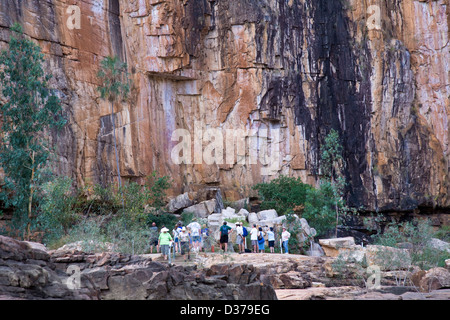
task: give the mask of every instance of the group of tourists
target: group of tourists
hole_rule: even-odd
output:
[[[202,250],[208,239],[209,231],[205,224],[202,226],[195,220],[186,226],[184,226],[179,221],[172,231],[172,233],[168,232],[171,231],[164,226],[158,236],[158,229],[155,223],[152,223],[150,239],[150,253],[153,253],[153,249],[156,245],[156,252],[163,255],[164,260],[167,260],[170,253],[170,247],[172,246],[175,253],[181,254],[186,262],[186,254],[189,261],[190,259],[190,251],[198,252]]]
[[[185,227],[179,221],[171,232],[167,227],[163,226],[158,235],[158,229],[154,221],[150,229],[150,253],[153,253],[155,246],[157,253],[161,253],[166,261],[169,256],[171,246],[175,253],[181,254],[185,261],[190,260],[190,251],[199,252],[211,247],[213,249],[212,239],[209,238],[209,231],[206,225],[201,226],[195,219]],[[236,228],[231,228],[225,220],[220,228],[220,250],[228,251],[229,235],[234,229],[236,233],[236,238],[235,242],[238,247],[238,252],[243,253],[247,252],[260,253],[265,252],[266,245],[268,245],[270,253],[275,253],[276,235],[273,227],[253,225],[250,231],[240,223],[236,223]],[[282,253],[289,253],[288,244],[290,233],[283,226],[281,235]],[[251,250],[247,248],[246,239],[250,234]]]
[[[250,232],[249,231],[252,250],[253,253],[261,253],[265,252],[266,240],[271,254],[275,252],[275,232],[273,227],[264,226],[264,227],[254,224]],[[238,222],[236,225],[236,243],[238,246],[239,253],[246,253],[246,238],[248,234],[247,228]],[[228,226],[226,221],[224,221],[220,229],[221,234],[220,241],[220,248],[224,247],[225,253],[227,250],[228,240],[228,236],[232,229]],[[287,254],[289,252],[288,243],[291,235],[284,226],[281,235],[281,242],[283,247],[282,251]]]

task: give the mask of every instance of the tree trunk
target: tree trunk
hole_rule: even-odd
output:
[[[33,218],[32,211],[32,203],[34,190],[33,183],[35,173],[35,169],[34,165],[35,161],[35,151],[32,152],[31,161],[32,161],[31,165],[32,173],[31,171],[30,186],[30,192],[28,204],[28,213],[27,232],[27,240],[30,241],[31,233],[31,219]]]
[[[118,154],[116,138],[115,129],[114,110],[114,104],[115,103],[111,102],[111,119],[113,127],[113,136],[115,152],[116,161],[117,171],[118,177],[119,187],[121,191],[122,201],[122,206],[124,206],[124,200],[122,187],[121,180],[121,175],[120,171],[119,158]]]

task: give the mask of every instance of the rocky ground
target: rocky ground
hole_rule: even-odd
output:
[[[434,278],[443,286],[436,290],[428,290],[408,281],[405,285],[395,286],[395,276],[391,271],[381,272],[381,284],[379,288],[367,290],[364,281],[351,271],[351,264],[345,274],[333,271],[332,265],[336,260],[330,257],[314,257],[290,254],[249,254],[218,254],[205,258],[205,266],[224,263],[232,263],[236,264],[243,263],[251,264],[260,270],[262,282],[271,284],[275,289],[277,299],[282,300],[409,300],[450,300],[450,294],[449,271],[443,268],[436,268],[430,270],[429,274],[442,272],[442,276]],[[433,280],[429,277],[427,281],[432,285]]]
[[[333,267],[336,259],[332,257],[316,257],[288,254],[193,253],[188,261],[177,255],[170,265],[160,254],[128,255],[112,252],[88,253],[73,249],[61,249],[54,251],[48,251],[41,244],[18,241],[0,235],[0,299],[48,299],[119,300],[126,299],[171,300],[310,300],[315,299],[336,300],[380,299],[384,300],[433,299],[450,299],[450,272],[444,268],[437,268],[410,275],[417,285],[412,282],[402,286],[395,285],[395,277],[387,271],[381,274],[381,286],[375,290],[366,290],[365,279],[349,264],[345,270],[336,271]],[[423,286],[425,280],[429,285]]]

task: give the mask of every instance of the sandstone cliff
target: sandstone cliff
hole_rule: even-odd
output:
[[[14,1],[0,0],[0,45],[4,47],[10,36],[9,28],[16,20],[23,25],[26,34],[39,43],[47,58],[47,68],[54,76],[52,85],[59,90],[69,122],[62,133],[53,133],[53,141],[58,150],[59,160],[56,170],[75,179],[79,184],[111,181],[115,177],[110,106],[99,98],[97,72],[100,60],[109,55],[118,55],[128,66],[133,85],[130,100],[114,108],[120,156],[120,170],[124,178],[139,180],[155,170],[161,175],[170,175],[175,181],[175,193],[193,190],[205,185],[220,185],[227,199],[235,199],[246,195],[251,185],[271,178],[267,171],[270,164],[259,158],[265,147],[279,155],[272,173],[299,176],[311,185],[317,183],[321,143],[331,128],[337,129],[343,142],[349,204],[372,210],[409,210],[419,207],[450,207],[448,170],[449,142],[449,22],[450,10],[447,0],[415,0],[292,0],[280,1],[258,0],[129,0],[84,0]],[[201,132],[211,128],[252,130],[253,136],[238,153],[247,163],[235,161],[208,165],[203,161],[197,162],[198,150],[193,147],[189,164],[175,164],[170,153],[179,142],[172,139],[175,129],[186,129],[195,143]],[[78,6],[81,18],[79,28],[69,23],[76,11],[67,10],[70,5]],[[204,140],[202,150],[210,143]]]

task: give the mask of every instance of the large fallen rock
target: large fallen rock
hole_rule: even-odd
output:
[[[352,237],[343,237],[343,238],[321,239],[320,238],[319,243],[324,251],[326,256],[333,257],[337,257],[339,254],[341,248],[347,248],[351,247],[355,245],[354,238]]]
[[[188,207],[183,210],[183,213],[193,213],[195,218],[206,218],[211,214],[214,212],[217,203],[215,199],[211,199],[213,200],[207,200],[194,205]]]
[[[450,243],[444,241],[436,238],[431,238],[428,244],[429,244],[429,246],[435,249],[442,251],[444,251],[450,254]]]
[[[257,215],[257,213],[251,212],[248,214],[248,218],[247,218],[250,225],[251,226],[255,225],[254,224],[258,225],[259,223],[259,219]]]
[[[186,192],[172,199],[170,199],[166,209],[168,212],[173,213],[181,209],[183,209],[191,206],[194,205],[194,200],[192,196],[192,195],[187,192]]]
[[[450,271],[444,268],[437,267],[425,271],[421,270],[413,274],[411,278],[415,286],[422,292],[428,292],[439,289],[450,288]]]
[[[272,209],[268,210],[264,210],[257,213],[257,216],[259,220],[270,220],[274,219],[278,217],[276,210]]]

